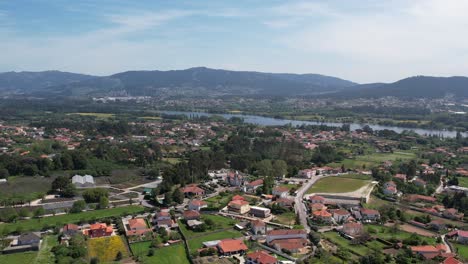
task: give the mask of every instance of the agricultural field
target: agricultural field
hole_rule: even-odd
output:
[[[349,177],[335,176],[319,179],[306,193],[343,193],[355,191],[371,182],[369,180],[365,180]]]
[[[174,165],[175,164],[177,164],[181,162],[182,160],[179,158],[163,158],[162,160]]]
[[[67,223],[76,223],[82,221],[88,221],[94,219],[100,219],[108,217],[117,216],[124,214],[131,214],[143,212],[143,207],[134,205],[135,206],[118,207],[109,209],[89,211],[73,214],[68,214],[52,216],[41,218],[36,218],[25,220],[20,220],[14,223],[7,223],[0,225],[0,233],[8,233],[20,229],[24,232],[29,231],[36,231],[44,229],[46,227],[61,226]]]
[[[230,238],[238,238],[242,236],[242,235],[239,231],[233,230],[226,230],[224,231],[212,233],[198,237],[192,238],[188,240],[189,248],[190,252],[194,252],[198,249],[202,247],[204,245],[201,243],[208,241],[225,239]]]
[[[370,253],[370,249],[365,246],[361,245],[351,245],[349,240],[345,239],[346,238],[341,237],[339,233],[331,231],[332,232],[326,232],[322,234],[322,237],[327,239],[332,242],[332,243],[337,245],[348,250],[353,253],[359,256],[363,256],[368,254],[369,251]]]
[[[111,237],[94,238],[88,240],[88,255],[89,259],[95,258],[99,259],[100,263],[106,263],[111,262],[115,260],[118,252],[122,253],[123,258],[129,256],[128,250],[123,238],[119,236],[109,236]]]
[[[11,198],[12,199],[25,200],[23,201],[37,199],[41,195],[46,193],[51,189],[51,184],[54,179],[53,177],[40,177],[38,176],[34,177],[18,176],[16,177],[9,177],[8,182],[6,183],[0,184],[0,200]]]
[[[139,257],[140,263],[147,264],[157,263],[166,264],[173,264],[177,263],[184,264],[188,264],[190,263],[187,257],[183,243],[181,243],[174,245],[157,249],[155,249],[153,256],[148,256],[148,254],[151,242],[142,242],[138,243],[135,243],[130,246],[134,255]]]
[[[115,117],[115,114],[105,113],[72,113],[68,115],[72,115],[87,116],[89,116],[94,117],[100,119],[106,119],[110,118]]]
[[[334,167],[341,167],[343,164],[345,168],[355,169],[359,169],[366,168],[368,169],[385,161],[410,160],[416,158],[415,154],[411,152],[396,152],[392,153],[372,153],[374,154],[356,156],[355,158],[351,159],[344,159],[343,161],[336,163],[331,163],[327,165]]]

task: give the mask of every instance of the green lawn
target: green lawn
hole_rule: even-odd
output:
[[[339,176],[333,176],[318,180],[306,193],[340,193],[351,192],[356,190],[364,186],[370,182],[368,180],[364,180],[352,178],[343,177]]]
[[[0,254],[0,263],[10,264],[28,264],[33,263],[36,258],[37,254],[37,252],[24,252],[22,253],[6,254],[4,255]]]
[[[139,256],[140,260],[139,263],[148,264],[156,263],[161,264],[188,264],[190,263],[187,257],[183,243],[181,243],[174,245],[157,249],[156,248],[153,256],[147,256],[151,242],[141,242],[132,244],[130,245],[134,255]]]
[[[7,183],[0,184],[0,200],[10,198],[13,200],[17,199],[20,200],[32,200],[37,199],[39,195],[47,193],[50,189],[51,183],[54,179],[53,177],[36,177],[19,176],[15,177],[10,177]]]
[[[331,231],[332,232],[328,232],[322,233],[322,237],[326,238],[335,244],[352,252],[357,255],[362,256],[367,255],[371,250],[365,246],[361,245],[351,245],[349,240],[346,239],[340,236],[339,233]]]
[[[458,255],[459,255],[462,260],[468,261],[468,245],[457,244],[453,243],[454,246],[456,247]]]
[[[190,238],[188,242],[189,244],[189,248],[192,253],[198,249],[203,247],[203,242],[215,240],[219,240],[229,238],[238,238],[242,236],[242,235],[239,231],[233,230],[225,230],[227,231],[223,231],[206,235],[204,236],[191,239]]]
[[[53,263],[54,261],[55,256],[54,255],[51,251],[53,247],[58,245],[59,244],[57,236],[48,236],[43,239],[41,246],[41,248],[34,263],[35,264],[46,264]]]
[[[226,206],[231,200],[234,195],[232,194],[226,194],[222,195],[219,195],[203,200],[208,203],[208,207],[213,208],[218,208],[220,209]]]
[[[367,232],[372,236],[376,236],[382,239],[387,240],[394,238],[399,240],[403,240],[410,237],[412,235],[411,233],[399,230],[395,233],[391,231],[393,230],[389,227],[378,225],[366,225],[365,227]],[[436,238],[420,236],[421,238],[429,244],[435,244],[436,242]],[[369,232],[369,229],[372,229],[376,231],[375,233],[373,232]]]
[[[108,217],[117,216],[124,214],[131,214],[143,212],[143,207],[134,205],[132,206],[120,207],[108,209],[91,211],[74,214],[67,214],[47,217],[36,219],[20,220],[15,223],[8,223],[0,225],[0,232],[8,233],[6,232],[12,232],[20,228],[23,232],[28,231],[37,231],[41,230],[45,227],[57,226],[61,226],[67,223],[75,223],[83,220],[86,221],[94,219],[100,219]]]
[[[221,216],[217,215],[209,215],[205,214],[201,216],[202,220],[212,219],[211,220],[215,223],[213,224],[215,225],[207,227],[210,228],[204,233],[215,232],[213,231],[229,228],[233,228],[236,223],[239,223],[236,220]],[[194,237],[200,236],[204,234],[203,232],[195,232],[191,230],[187,229],[186,225],[181,222],[183,221],[179,221],[179,227],[181,231],[187,239]]]
[[[468,189],[468,177],[458,177],[459,186],[463,187],[467,187]]]
[[[294,212],[287,212],[276,216],[274,219],[274,221],[282,224],[289,225],[294,225],[295,223],[296,216]]]
[[[355,158],[351,159],[345,159],[338,163],[332,163],[328,165],[335,167],[339,167],[344,164],[345,168],[358,169],[363,168],[363,164],[368,169],[375,165],[379,164],[385,161],[409,160],[416,158],[415,154],[411,152],[396,152],[392,153],[375,153],[367,155],[356,156]]]

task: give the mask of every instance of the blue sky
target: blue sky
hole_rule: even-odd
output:
[[[52,69],[100,75],[106,75],[127,70],[160,70],[181,69],[198,66],[238,70],[250,70],[274,72],[319,73],[340,77],[358,82],[393,81],[413,75],[434,75],[439,76],[468,75],[468,0],[351,0],[311,1],[239,0],[233,1],[211,0],[178,1],[172,0],[159,1],[127,0],[72,1],[64,0],[0,0],[0,72],[29,70],[36,71]]]

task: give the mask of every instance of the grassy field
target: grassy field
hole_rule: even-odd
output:
[[[238,221],[228,218],[222,216],[214,215],[206,215],[206,214],[201,216],[202,220],[205,220],[210,219],[214,222],[214,226],[210,227],[209,228],[205,233],[214,232],[215,231],[228,228],[233,228],[234,226]],[[202,236],[204,233],[199,232],[195,232],[191,230],[187,229],[186,225],[181,222],[179,222],[179,226],[181,230],[181,231],[187,239],[189,239],[193,237]]]
[[[0,225],[0,233],[6,231],[11,232],[17,230],[19,227],[23,232],[28,231],[37,231],[41,230],[45,227],[48,227],[56,225],[61,226],[67,223],[75,223],[83,220],[85,221],[95,219],[100,219],[108,217],[116,216],[120,216],[122,214],[131,214],[136,213],[143,212],[143,207],[134,205],[132,206],[120,207],[102,210],[98,210],[85,212],[74,214],[69,214],[46,217],[37,219],[37,218],[25,220],[20,220],[14,223],[6,223]]]
[[[91,116],[98,118],[105,119],[110,118],[115,116],[115,114],[105,113],[73,113],[69,115]]]
[[[345,159],[338,163],[332,163],[328,165],[334,167],[339,167],[344,164],[345,168],[358,169],[363,168],[363,164],[368,169],[375,165],[379,164],[385,161],[409,160],[416,158],[416,154],[409,152],[396,152],[392,153],[374,153],[369,155],[365,155],[357,156],[352,159]]]
[[[326,233],[322,233],[322,237],[326,238],[335,244],[352,252],[357,255],[362,256],[367,255],[371,250],[365,246],[361,245],[351,245],[349,240],[346,239],[340,236],[339,233],[335,232],[324,232]]]
[[[122,237],[118,236],[112,236],[110,237],[94,238],[88,240],[88,255],[89,259],[95,258],[95,257],[99,259],[100,263],[106,263],[113,262],[116,258],[118,252],[121,252],[124,258],[130,255]]]
[[[204,245],[201,243],[208,241],[224,239],[229,238],[238,238],[242,236],[242,235],[239,231],[233,230],[227,230],[219,232],[218,232],[199,237],[189,239],[188,244],[189,242],[189,248],[190,252],[193,252],[202,247]]]
[[[282,224],[289,225],[293,225],[295,224],[295,220],[296,216],[294,212],[287,212],[279,215],[276,215],[275,219],[274,217],[274,221]]]
[[[179,158],[163,158],[162,160],[174,165],[175,164],[177,164],[181,162],[181,159]]]
[[[453,245],[456,247],[458,255],[459,255],[462,260],[467,261],[468,261],[468,245],[456,244],[454,243]]]
[[[53,247],[58,245],[59,244],[57,236],[48,236],[43,239],[40,251],[38,252],[37,257],[35,260],[34,264],[45,264],[54,263],[54,259],[55,259],[54,255],[51,251]]]
[[[463,187],[467,187],[468,189],[468,177],[458,177],[459,186]]]
[[[36,177],[19,176],[15,177],[10,177],[7,183],[0,184],[0,199],[10,198],[14,198],[33,199],[37,198],[39,194],[44,194],[50,190],[51,184],[54,179],[53,177]]]
[[[138,243],[135,243],[130,246],[132,250],[134,255],[139,256],[140,260],[140,263],[147,264],[157,263],[166,264],[188,264],[190,263],[187,257],[184,246],[182,243],[166,247],[155,249],[155,252],[153,256],[147,256],[151,242],[142,242]]]
[[[377,225],[366,225],[365,227],[371,236],[376,236],[382,239],[387,240],[394,238],[399,240],[403,240],[409,238],[412,234],[408,232],[402,231],[400,230],[396,232],[397,233],[391,231],[393,230],[389,227]],[[420,236],[421,238],[429,244],[435,244],[436,240],[435,238],[429,237]],[[371,228],[377,232],[370,232]]]
[[[0,254],[0,263],[10,264],[17,264],[15,263],[24,264],[28,264],[33,263],[36,258],[37,254],[37,252],[21,252],[23,253],[6,254],[4,255]]]
[[[227,194],[223,195],[219,195],[209,198],[205,200],[204,201],[208,203],[208,207],[214,208],[218,208],[220,209],[226,206],[231,200],[233,196],[232,194]]]
[[[321,179],[316,182],[306,193],[340,193],[351,192],[356,190],[364,186],[370,182],[365,180],[337,176],[335,177],[330,177]]]

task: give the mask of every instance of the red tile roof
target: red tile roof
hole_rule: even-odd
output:
[[[263,185],[263,179],[258,179],[256,180],[251,182],[246,185],[253,187]]]
[[[221,240],[218,245],[219,248],[222,253],[227,253],[241,251],[243,250],[244,251],[249,249],[247,247],[242,240],[232,239],[223,239],[225,240]]]
[[[192,210],[187,210],[183,212],[183,217],[186,218],[193,218],[200,217],[200,213],[196,211]]]
[[[450,257],[446,259],[442,262],[440,263],[443,264],[463,264],[462,262],[458,260],[453,257]]]
[[[275,264],[277,263],[277,259],[264,251],[256,251],[252,253],[246,255],[247,259],[250,259],[255,261],[259,264]]]
[[[239,195],[235,195],[232,199],[233,201],[236,200],[245,200],[245,198],[244,197]]]
[[[281,193],[285,192],[289,192],[289,189],[286,187],[279,186],[279,187],[274,188],[274,190],[272,191]]]
[[[130,219],[128,222],[130,228],[133,229],[138,229],[147,228],[147,225],[144,219],[140,218],[136,218],[134,219]]]
[[[300,238],[295,238],[291,239],[280,239],[274,240],[269,243],[272,245],[276,245],[280,247],[282,249],[290,250],[291,251],[300,249],[304,247],[308,244],[308,241],[306,239]]]
[[[252,222],[252,226],[260,227],[261,226],[266,226],[266,225],[263,221],[259,220],[255,220],[253,221]]]

